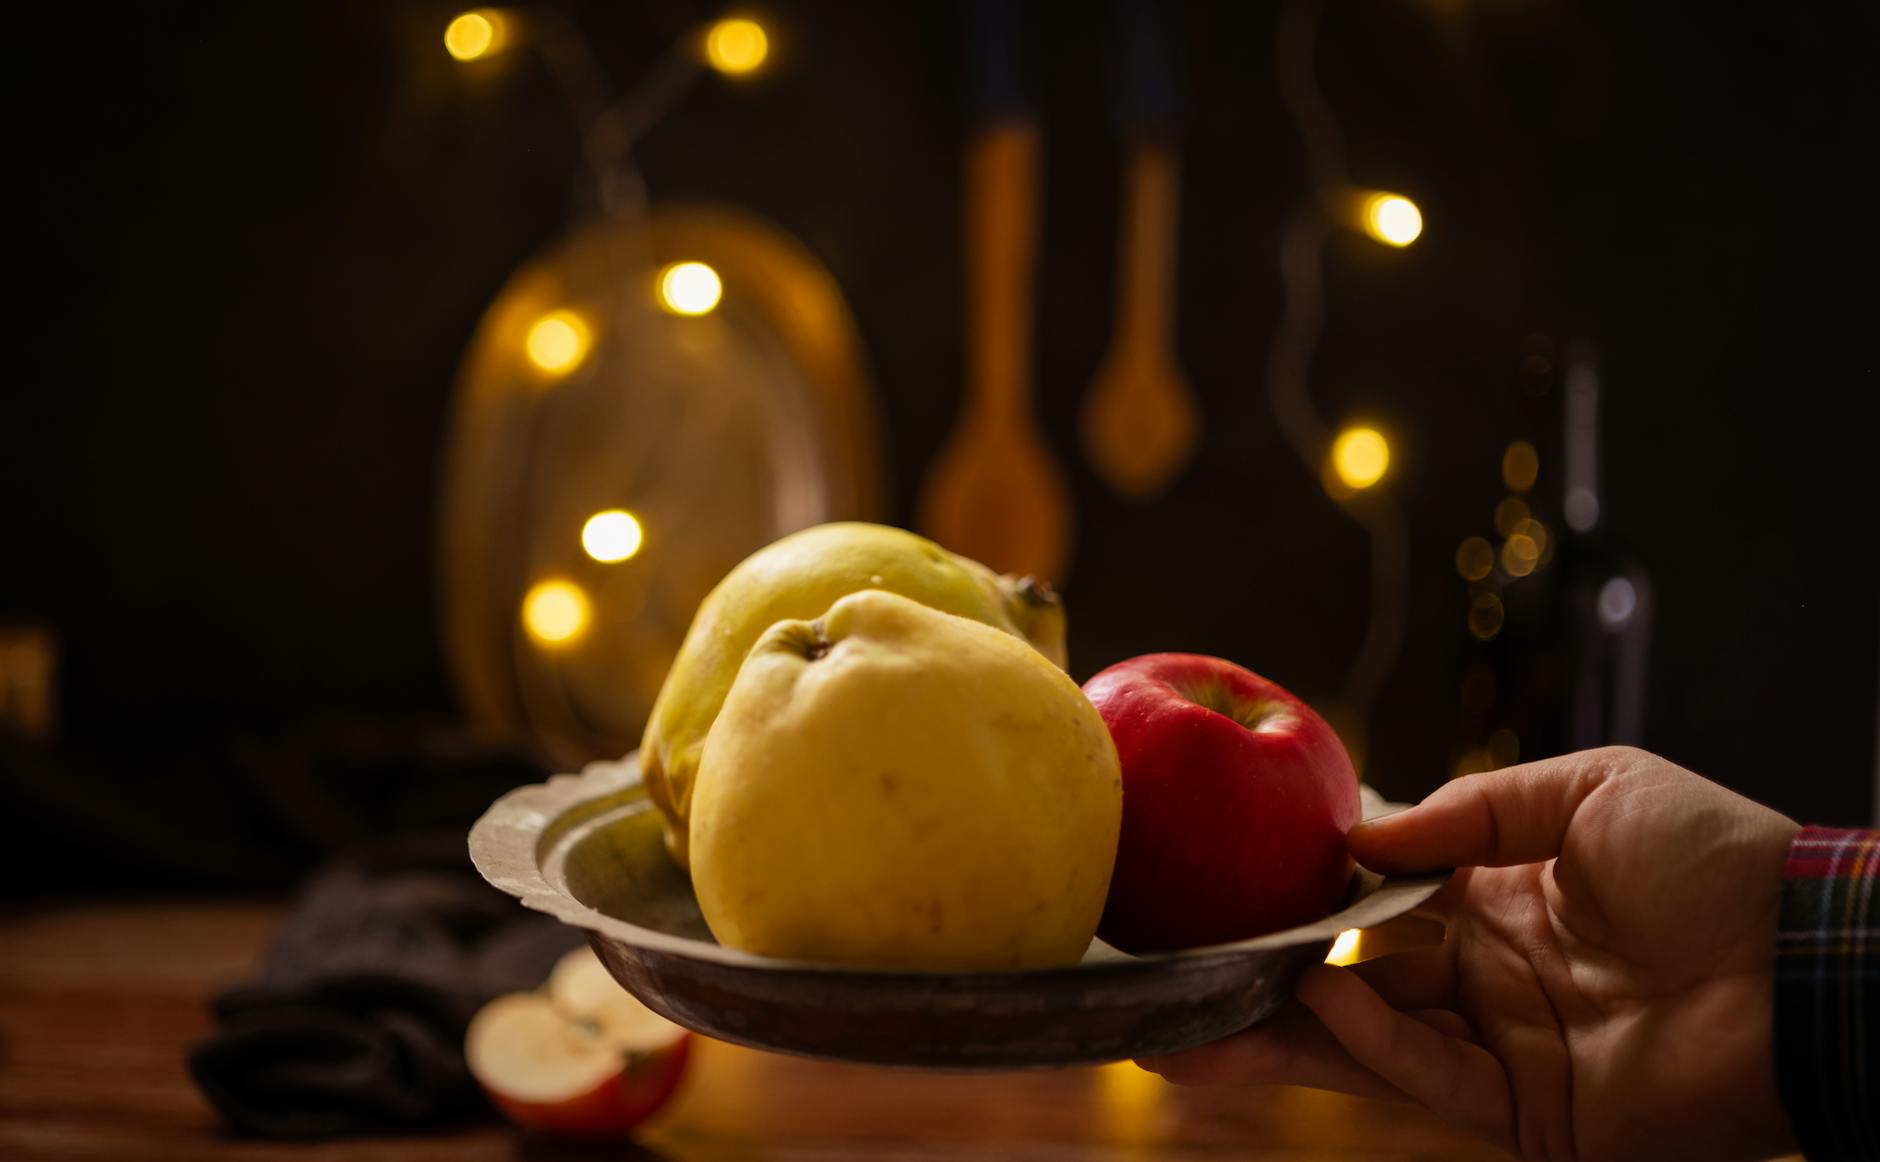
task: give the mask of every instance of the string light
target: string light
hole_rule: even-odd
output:
[[[448,53],[458,61],[468,61],[484,58],[500,51],[506,38],[506,22],[501,12],[494,9],[479,9],[461,13],[450,21],[445,30],[443,40]]]
[[[566,375],[582,362],[590,346],[590,337],[586,323],[578,314],[568,310],[555,310],[540,318],[530,327],[525,343],[526,355],[539,369],[554,375]]]
[[[1530,511],[1525,501],[1518,497],[1507,497],[1498,503],[1494,512],[1494,524],[1497,532],[1505,537],[1514,534],[1523,522],[1530,518]]]
[[[581,541],[585,552],[594,560],[604,563],[615,563],[630,559],[640,551],[644,538],[644,531],[640,521],[629,510],[613,509],[596,513],[583,524]]]
[[[722,282],[714,269],[703,262],[689,261],[669,265],[660,272],[658,283],[660,300],[663,307],[671,313],[684,316],[701,316],[709,313],[717,307],[722,296]]]
[[[1525,493],[1533,487],[1537,479],[1539,465],[1538,454],[1533,444],[1525,440],[1515,440],[1508,445],[1502,458],[1502,473],[1505,484],[1512,492]]]
[[[1337,476],[1335,457],[1328,455],[1328,425],[1311,397],[1311,368],[1325,328],[1325,249],[1335,217],[1348,217],[1352,228],[1363,229],[1362,213],[1328,215],[1325,208],[1337,201],[1357,212],[1339,130],[1314,74],[1317,27],[1326,5],[1308,0],[1289,0],[1279,6],[1271,59],[1281,101],[1304,146],[1309,185],[1277,239],[1281,310],[1268,352],[1266,383],[1268,402],[1280,432],[1306,470],[1318,473],[1329,494],[1343,502],[1354,489]],[[1344,679],[1341,697],[1359,723],[1370,721],[1382,689],[1402,649],[1408,615],[1407,567],[1410,533],[1401,509],[1386,488],[1359,504],[1342,504],[1342,512],[1363,528],[1370,542],[1370,600],[1364,635]],[[1377,437],[1385,452],[1380,469],[1388,467],[1388,445]]]
[[[1331,464],[1340,482],[1353,490],[1362,490],[1375,484],[1387,473],[1390,457],[1389,445],[1382,434],[1368,427],[1353,427],[1339,433],[1332,446]]]
[[[1346,929],[1339,933],[1325,959],[1325,963],[1342,966],[1354,963],[1358,960],[1361,941],[1361,932],[1357,929]]]
[[[1519,758],[1519,739],[1514,731],[1505,727],[1496,730],[1490,734],[1486,742],[1485,750],[1490,769],[1498,769],[1513,765]]]
[[[1465,711],[1474,714],[1484,714],[1493,707],[1496,691],[1496,681],[1493,670],[1485,665],[1476,665],[1464,679],[1461,689],[1461,705]]]
[[[1469,630],[1478,640],[1487,641],[1493,639],[1499,632],[1504,622],[1504,610],[1499,597],[1493,593],[1483,591],[1472,594],[1468,617]]]
[[[1540,547],[1529,537],[1520,533],[1515,533],[1508,538],[1502,547],[1501,558],[1502,569],[1512,577],[1523,577],[1533,572],[1540,557]]]
[[[1409,199],[1400,195],[1380,193],[1371,195],[1365,201],[1362,219],[1366,233],[1376,240],[1395,247],[1407,247],[1419,237],[1423,228],[1423,220],[1419,208]]]
[[[1600,621],[1605,628],[1615,631],[1621,628],[1630,620],[1637,608],[1638,602],[1637,589],[1629,579],[1623,576],[1616,576],[1607,581],[1600,589],[1597,599],[1597,609]]]
[[[1516,534],[1525,536],[1534,541],[1539,550],[1544,553],[1548,544],[1549,536],[1545,526],[1540,521],[1533,519],[1528,519],[1519,523],[1514,530]]]
[[[746,18],[730,18],[717,21],[709,28],[705,40],[705,52],[708,63],[720,73],[730,76],[746,75],[758,69],[767,58],[769,49],[768,37],[761,24]]]
[[[1455,559],[1457,571],[1465,581],[1478,581],[1484,579],[1494,567],[1495,551],[1486,539],[1478,536],[1467,537],[1458,547]]]
[[[1489,769],[1489,758],[1485,750],[1478,748],[1471,748],[1461,753],[1452,771],[1452,778],[1479,773]]]
[[[522,616],[525,627],[533,638],[543,645],[553,646],[567,644],[578,638],[585,631],[589,618],[589,603],[586,595],[578,586],[563,580],[545,580],[534,585],[525,596],[522,606]]]

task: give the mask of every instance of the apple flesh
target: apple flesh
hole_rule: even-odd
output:
[[[650,1010],[623,990],[608,974],[590,949],[569,952],[557,965],[543,991],[505,995],[490,1002],[473,1018],[466,1035],[465,1052],[468,1066],[493,1103],[517,1125],[559,1136],[590,1138],[622,1137],[662,1108],[677,1090],[688,1058],[690,1033]]]
[[[1099,937],[1123,951],[1138,954],[1236,941],[1310,922],[1335,910],[1345,898],[1353,868],[1344,835],[1360,816],[1359,784],[1348,756],[1332,728],[1304,702],[1278,685],[1222,658],[1170,653],[1135,657],[1100,672],[1083,687],[1111,731],[1122,766],[1125,806],[1117,859],[1099,931]]]

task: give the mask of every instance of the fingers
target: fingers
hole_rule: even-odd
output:
[[[1452,1009],[1420,1009],[1409,1015],[1447,1036],[1474,1043],[1479,1043],[1474,1029],[1462,1015]]]
[[[1504,866],[1542,861],[1557,856],[1575,811],[1607,778],[1611,768],[1598,752],[1587,752],[1455,779],[1412,808],[1354,826],[1347,838],[1358,861],[1382,873],[1406,873],[1451,867]]]
[[[1454,963],[1450,946],[1439,946],[1391,955],[1350,966],[1349,970],[1366,983],[1392,1007],[1401,1010],[1413,1010],[1455,1007],[1457,999]]]
[[[1297,998],[1315,1013],[1355,1062],[1457,1126],[1507,1147],[1513,1144],[1510,1094],[1501,1064],[1486,1050],[1417,1017],[1396,1011],[1355,974],[1329,966],[1316,966],[1300,978]]]
[[[1403,1094],[1357,1063],[1311,1013],[1295,1005],[1256,1027],[1226,1039],[1182,1052],[1138,1060],[1140,1066],[1180,1085],[1286,1084],[1304,1086],[1387,1100],[1405,1101]]]

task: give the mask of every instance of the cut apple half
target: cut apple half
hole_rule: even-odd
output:
[[[562,1136],[611,1137],[624,1135],[658,1111],[675,1093],[687,1062],[690,1034],[649,1009],[614,982],[590,949],[572,951],[557,964],[543,992],[509,994],[491,1001],[473,1018],[466,1035],[466,1063],[494,1104],[518,1125]]]
[[[604,1039],[630,1053],[645,1054],[655,1052],[686,1036],[686,1030],[656,1013],[632,996],[613,978],[591,949],[579,948],[563,956],[552,971],[546,985],[546,996],[560,1011],[576,1019],[595,1024]]]

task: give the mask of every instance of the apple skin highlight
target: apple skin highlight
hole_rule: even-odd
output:
[[[1360,816],[1359,783],[1348,755],[1332,728],[1308,705],[1282,687],[1222,658],[1166,652],[1132,658],[1100,672],[1083,687],[1112,733],[1123,771],[1124,811],[1117,859],[1098,935],[1125,952],[1140,954],[1232,942],[1311,922],[1339,908],[1347,894],[1353,867],[1344,835]]]

